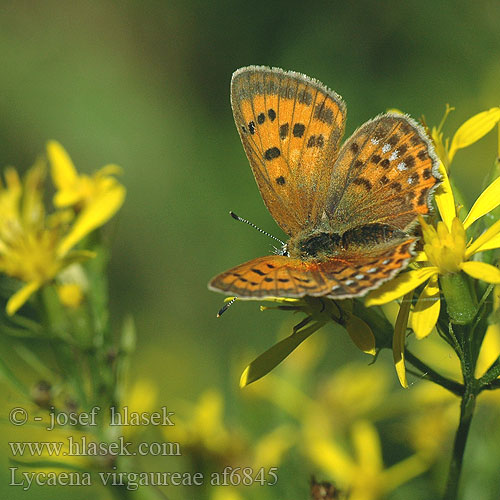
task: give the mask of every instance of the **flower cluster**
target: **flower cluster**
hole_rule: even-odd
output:
[[[46,171],[45,162],[39,159],[21,180],[15,168],[8,168],[5,172],[5,185],[0,184],[0,271],[22,282],[22,286],[9,298],[6,308],[8,314],[12,315],[38,290],[58,277],[73,264],[92,258],[94,253],[83,248],[75,248],[92,232],[108,221],[123,204],[126,189],[111,175],[119,172],[118,167],[110,165],[103,168],[92,177],[78,174],[68,155],[59,143],[50,141],[47,148],[53,182],[56,188],[54,199],[55,211],[47,215],[43,202],[44,182]],[[79,291],[62,287],[62,297],[73,303],[78,302]]]

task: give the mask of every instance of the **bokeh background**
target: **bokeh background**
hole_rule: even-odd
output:
[[[112,320],[118,331],[127,312],[134,316],[139,336],[132,376],[155,401],[155,407],[167,405],[187,419],[207,393],[223,401],[222,418],[226,427],[240,430],[248,443],[254,443],[288,420],[299,421],[258,393],[259,389],[239,390],[238,377],[245,365],[287,332],[298,319],[279,312],[260,312],[257,303],[238,303],[221,319],[215,319],[223,297],[207,290],[206,283],[215,273],[271,250],[271,240],[236,222],[227,215],[230,209],[280,237],[281,233],[262,203],[233,123],[229,100],[229,84],[232,72],[243,65],[260,64],[296,70],[317,78],[342,95],[348,106],[347,135],[368,119],[389,108],[398,108],[433,125],[439,124],[447,102],[457,108],[446,123],[448,136],[472,114],[500,104],[500,4],[494,0],[460,1],[381,2],[215,1],[101,1],[0,1],[0,162],[26,169],[43,150],[48,139],[57,139],[66,147],[79,171],[90,172],[112,161],[124,169],[121,181],[128,189],[126,203],[107,229],[112,249],[110,280]],[[364,367],[369,361],[353,347],[344,332],[328,327],[276,372],[291,386],[300,386],[308,398],[322,398],[322,383],[344,364],[354,361]],[[279,484],[236,492],[243,499],[307,499],[310,473],[329,480],[327,473],[295,448],[279,461]],[[474,423],[463,498],[499,498],[499,456],[479,438],[482,417],[490,425],[494,418],[487,412]],[[496,135],[490,134],[479,147],[458,153],[454,173],[469,203],[479,194],[496,150]],[[0,474],[2,498],[90,498],[88,488],[34,488],[26,492],[7,486],[8,452],[3,448]],[[444,482],[446,455],[442,464],[388,495],[390,499],[434,498]],[[380,393],[380,403],[397,400],[402,405],[423,382],[417,380],[408,392],[397,388],[388,353],[382,353],[378,363],[386,368],[388,391]],[[188,470],[185,457],[177,458],[167,465],[148,456],[138,470]],[[388,466],[405,458],[404,446],[384,437],[384,461]],[[214,498],[214,491],[166,488],[167,498]],[[13,397],[6,388],[2,390],[2,417],[7,412]],[[396,411],[392,427],[379,430],[387,437],[401,430]],[[110,498],[104,487],[91,490],[95,498]],[[351,405],[359,405],[367,396],[362,391]],[[451,436],[447,436],[443,453],[449,451]],[[7,438],[11,428],[3,425],[1,433]]]

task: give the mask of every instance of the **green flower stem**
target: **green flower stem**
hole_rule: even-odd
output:
[[[54,352],[55,359],[62,373],[64,373],[71,382],[78,396],[82,406],[87,406],[87,397],[84,385],[75,355],[77,349],[71,336],[68,332],[69,326],[66,320],[62,307],[59,302],[55,289],[51,286],[44,286],[39,293],[40,299],[39,304],[40,312],[44,326],[49,334],[49,342]]]
[[[496,380],[500,375],[500,357],[498,357],[483,376],[479,379],[479,383],[481,386],[485,386]]]
[[[476,403],[477,395],[481,389],[478,382],[474,376],[475,360],[469,337],[472,329],[470,326],[458,325],[454,325],[450,324],[450,327],[461,346],[460,353],[460,359],[465,389],[464,393],[461,400],[459,425],[455,437],[452,457],[449,470],[447,483],[443,500],[456,500],[458,493],[460,476],[461,472],[466,443]]]
[[[481,389],[482,390],[491,390],[500,389],[500,379],[496,379],[494,380],[488,384],[483,386]]]
[[[459,425],[455,437],[452,459],[450,466],[447,483],[443,500],[456,500],[458,494],[459,482],[462,466],[464,453],[470,426],[476,403],[476,395],[466,387],[466,391],[462,399]]]
[[[475,318],[477,311],[477,301],[472,294],[467,278],[463,272],[457,273],[448,273],[439,277],[441,288],[445,297],[447,306],[447,311],[452,323],[463,325],[469,324]]]
[[[441,375],[435,371],[410,352],[411,351],[405,350],[405,359],[422,373],[422,377],[435,383],[443,387],[458,396],[463,396],[465,389],[463,385],[447,378]]]

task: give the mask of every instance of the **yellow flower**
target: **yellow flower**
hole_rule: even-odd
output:
[[[76,262],[80,262],[93,256],[93,252],[72,250],[74,246],[92,231],[105,223],[116,211],[123,202],[125,191],[122,186],[117,186],[105,195],[89,199],[83,208],[76,217],[67,211],[60,210],[49,216],[46,215],[42,200],[45,171],[44,165],[39,162],[25,175],[22,183],[15,169],[10,168],[5,171],[5,187],[0,183],[0,271],[24,282],[24,286],[9,299],[6,309],[9,315],[13,314],[42,286],[51,281],[64,269]]]
[[[192,453],[216,457],[220,457],[221,463],[241,452],[243,443],[239,435],[229,430],[224,423],[224,401],[221,393],[214,389],[208,389],[201,396],[198,402],[189,409],[189,418],[185,420],[177,419],[174,427],[169,427],[165,432],[169,439],[178,442]]]
[[[65,149],[57,141],[49,141],[47,145],[48,156],[51,166],[51,175],[57,191],[54,197],[54,205],[59,208],[66,207],[73,207],[78,211],[88,206],[98,203],[106,206],[108,212],[112,212],[108,219],[118,210],[123,202],[124,190],[112,175],[121,173],[121,169],[116,165],[107,165],[99,170],[91,177],[84,174],[79,175]]]
[[[321,432],[312,432],[306,439],[308,457],[316,464],[344,491],[349,491],[349,500],[376,500],[382,498],[402,484],[419,475],[428,468],[428,464],[417,455],[413,455],[388,468],[384,467],[379,436],[373,424],[368,421],[363,420],[353,423],[351,439],[354,452],[353,456],[344,450],[342,446],[334,440],[326,436]]]
[[[410,303],[415,288],[427,282],[414,306],[411,319],[412,328],[417,338],[422,339],[431,332],[436,324],[440,310],[440,300],[439,277],[450,274],[464,272],[474,278],[495,284],[500,284],[500,269],[489,264],[471,259],[475,254],[500,247],[500,221],[496,222],[474,240],[467,240],[466,231],[473,223],[500,205],[500,177],[493,181],[478,198],[463,221],[457,217],[456,204],[446,170],[441,163],[440,170],[443,181],[436,193],[435,200],[442,220],[434,227],[420,219],[424,243],[424,249],[416,258],[417,265],[408,272],[401,274],[393,280],[384,284],[379,288],[368,295],[365,304],[369,306],[380,305],[405,296],[403,303],[407,303],[407,311],[400,311],[400,324],[396,325],[393,343],[394,355],[399,378],[403,386],[407,387],[404,370],[404,340]],[[459,128],[453,139],[450,148],[444,147],[448,165],[457,149],[468,146],[483,136],[500,120],[500,107],[487,112],[481,113],[472,118]]]

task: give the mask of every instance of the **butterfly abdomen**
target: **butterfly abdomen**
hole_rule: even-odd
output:
[[[391,242],[400,242],[410,238],[408,234],[387,224],[373,223],[350,229],[342,233],[318,231],[311,233],[301,235],[297,238],[292,238],[287,247],[290,257],[296,257],[307,260],[310,259],[325,260],[334,256],[340,256],[345,252],[369,250]]]
[[[319,233],[310,234],[300,239],[295,243],[292,239],[288,245],[288,252],[291,257],[310,258],[320,259],[324,256],[333,255],[341,251],[341,235],[334,233],[319,232]]]

